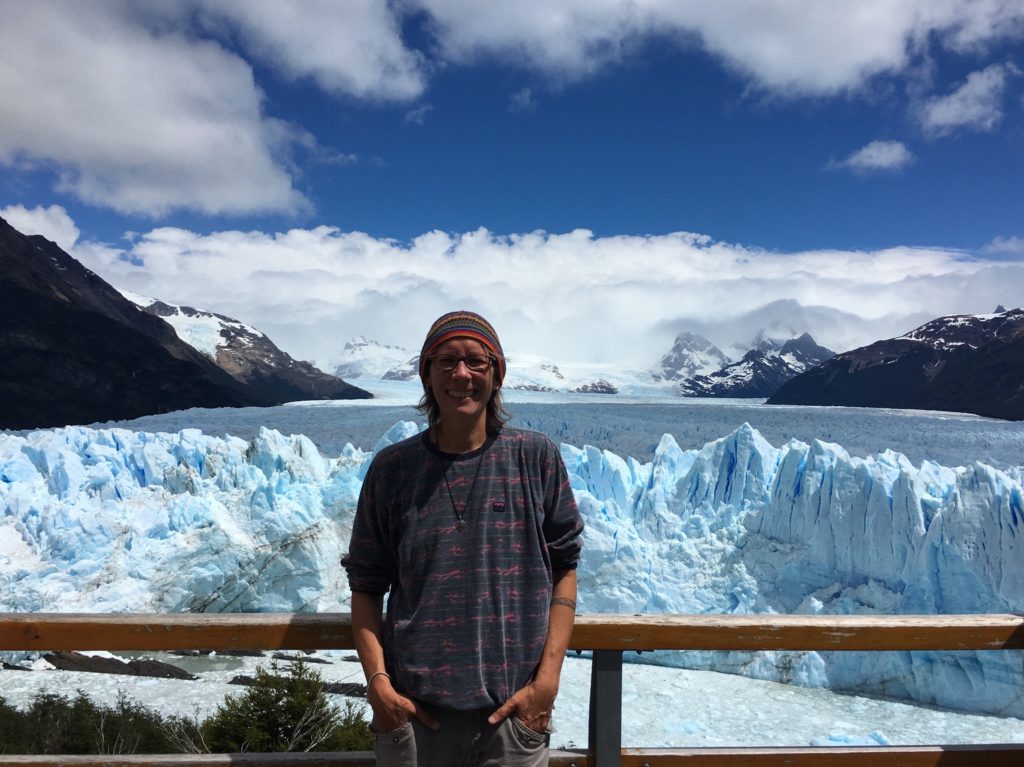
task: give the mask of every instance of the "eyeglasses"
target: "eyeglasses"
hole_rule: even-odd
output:
[[[463,357],[449,354],[439,354],[435,355],[430,355],[428,358],[438,371],[445,372],[451,372],[457,367],[460,362],[464,362],[467,368],[473,372],[483,372],[489,369],[490,365],[497,360],[493,357],[484,355],[471,355]]]

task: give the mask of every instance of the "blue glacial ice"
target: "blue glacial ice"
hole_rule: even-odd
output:
[[[682,450],[670,435],[663,436],[651,462],[643,463],[591,447],[561,447],[587,527],[580,577],[580,611],[623,613],[964,613],[1024,611],[1024,514],[1019,470],[1008,473],[980,463],[954,468],[927,461],[917,465],[891,450],[867,458],[853,457],[836,443],[791,441],[776,448],[747,424],[697,450]],[[0,437],[0,608],[7,611],[347,611],[349,595],[339,560],[347,545],[356,497],[371,454],[348,445],[334,458],[323,457],[309,439],[263,428],[249,441],[186,429],[173,434],[72,427]],[[759,653],[646,654],[642,660],[741,673],[756,677],[886,695],[961,709],[1024,717],[1024,673],[1019,652]],[[374,450],[419,431],[414,422],[400,422],[381,437]]]

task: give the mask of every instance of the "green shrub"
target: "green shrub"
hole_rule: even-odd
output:
[[[23,716],[18,710],[8,704],[4,698],[0,695],[0,754],[22,754],[24,750],[21,744],[23,739]]]
[[[113,707],[94,704],[81,690],[73,697],[39,692],[25,711],[19,711],[0,697],[0,754],[92,754],[236,752],[245,751],[324,751],[373,750],[373,737],[359,709],[350,700],[340,712],[328,701],[320,675],[299,661],[282,675],[274,663],[269,671],[257,667],[255,683],[238,696],[227,696],[214,715],[206,721],[178,716],[165,717],[121,693]]]
[[[159,714],[120,693],[116,704],[112,707],[97,705],[87,698],[81,690],[74,698],[50,693],[38,693],[25,712],[17,711],[0,698],[0,752],[26,754],[95,754],[162,753],[174,750],[165,730],[165,725]]]
[[[362,715],[350,702],[344,712],[339,712],[328,700],[320,675],[300,661],[293,664],[285,675],[278,674],[278,664],[272,663],[270,671],[257,667],[255,681],[241,696],[227,696],[213,717],[204,722],[201,728],[203,738],[211,752],[246,752],[373,750],[373,738]]]

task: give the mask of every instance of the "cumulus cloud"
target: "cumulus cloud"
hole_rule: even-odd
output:
[[[855,3],[825,3],[813,0],[526,0],[513,3],[480,3],[475,0],[349,0],[253,0],[233,4],[210,0],[157,3],[122,0],[46,1],[7,4],[0,30],[0,164],[51,171],[57,188],[89,203],[127,213],[160,216],[181,208],[213,215],[293,213],[310,205],[296,185],[293,152],[306,151],[317,159],[317,140],[302,128],[272,118],[255,73],[311,83],[327,94],[365,102],[416,102],[425,93],[430,75],[451,63],[469,65],[479,59],[508,61],[556,81],[580,79],[625,59],[652,39],[705,50],[758,90],[787,97],[820,96],[857,92],[878,75],[902,74],[932,45],[976,53],[995,41],[1024,36],[1024,5],[1009,2],[948,0],[867,0]],[[989,129],[1000,119],[998,100],[1010,68],[1004,64],[973,73],[959,91],[923,104],[920,117],[929,132],[940,134],[960,128]],[[422,51],[402,38],[402,25],[412,19],[422,33]],[[423,122],[430,106],[422,105],[405,112],[408,122]],[[523,89],[509,103],[513,110],[532,103],[533,94]]]
[[[51,205],[47,207],[39,206],[29,209],[21,205],[13,205],[0,209],[0,216],[21,233],[28,235],[42,235],[67,251],[73,247],[79,238],[80,231],[64,208],[58,205]]]
[[[894,171],[899,170],[914,161],[914,155],[902,142],[882,140],[875,140],[851,154],[842,160],[828,163],[828,168],[845,168],[860,173],[869,173],[883,171]]]
[[[684,232],[655,236],[597,237],[587,230],[498,235],[484,229],[462,233],[428,232],[406,243],[323,226],[277,233],[226,231],[203,235],[176,228],[155,228],[122,247],[79,244],[73,254],[114,284],[150,296],[225,313],[261,328],[293,355],[329,366],[348,339],[361,334],[385,343],[417,348],[429,323],[443,312],[462,307],[482,312],[496,324],[508,351],[537,353],[564,362],[600,362],[647,367],[669,348],[675,332],[688,326],[704,329],[714,341],[727,344],[740,339],[731,333],[753,329],[743,318],[757,307],[783,300],[800,307],[826,307],[834,314],[790,312],[795,323],[820,318],[819,327],[807,327],[821,344],[839,349],[874,341],[883,326],[902,332],[925,318],[953,312],[988,311],[994,295],[1019,294],[1024,286],[1024,264],[973,257],[955,250],[908,248],[866,251],[767,252]],[[786,313],[775,308],[773,320]]]
[[[955,50],[978,49],[997,39],[1024,34],[1024,9],[1017,3],[916,0],[867,0],[855,3],[824,3],[814,0],[643,0],[525,0],[512,4],[482,4],[469,0],[418,0],[431,20],[445,58],[464,62],[496,55],[555,76],[571,79],[583,77],[627,56],[638,44],[653,37],[672,39],[682,46],[699,45],[761,89],[786,96],[825,95],[856,91],[875,75],[904,72],[918,51],[933,42]]]
[[[262,114],[262,97],[247,63],[212,41],[198,41],[142,18],[129,3],[21,3],[6,8],[0,31],[0,125],[0,164],[24,160],[55,164],[59,173],[59,188],[87,202],[124,212],[159,215],[176,208],[189,208],[211,214],[297,210],[305,203],[278,157],[297,134],[292,127]]]
[[[936,136],[943,136],[958,130],[991,131],[1003,117],[1001,104],[1009,70],[1008,66],[996,64],[982,70],[970,73],[963,84],[950,94],[929,99],[920,107],[919,118],[925,133]]]
[[[400,35],[399,23],[390,10],[390,4],[376,0],[302,0],[295,2],[280,0],[249,0],[225,3],[220,0],[201,0],[203,11],[211,20],[227,20],[239,31],[244,46],[249,54],[271,65],[291,78],[311,78],[324,91],[374,100],[408,100],[420,95],[425,87],[422,55],[405,47]]]
[[[982,252],[988,255],[994,255],[1008,257],[1020,257],[1024,256],[1024,238],[1016,236],[1008,237],[996,237],[982,249]]]

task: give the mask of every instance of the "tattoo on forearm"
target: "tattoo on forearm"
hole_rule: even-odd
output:
[[[552,606],[557,605],[563,605],[575,611],[577,606],[576,601],[565,597],[556,596],[551,599],[550,603]]]

